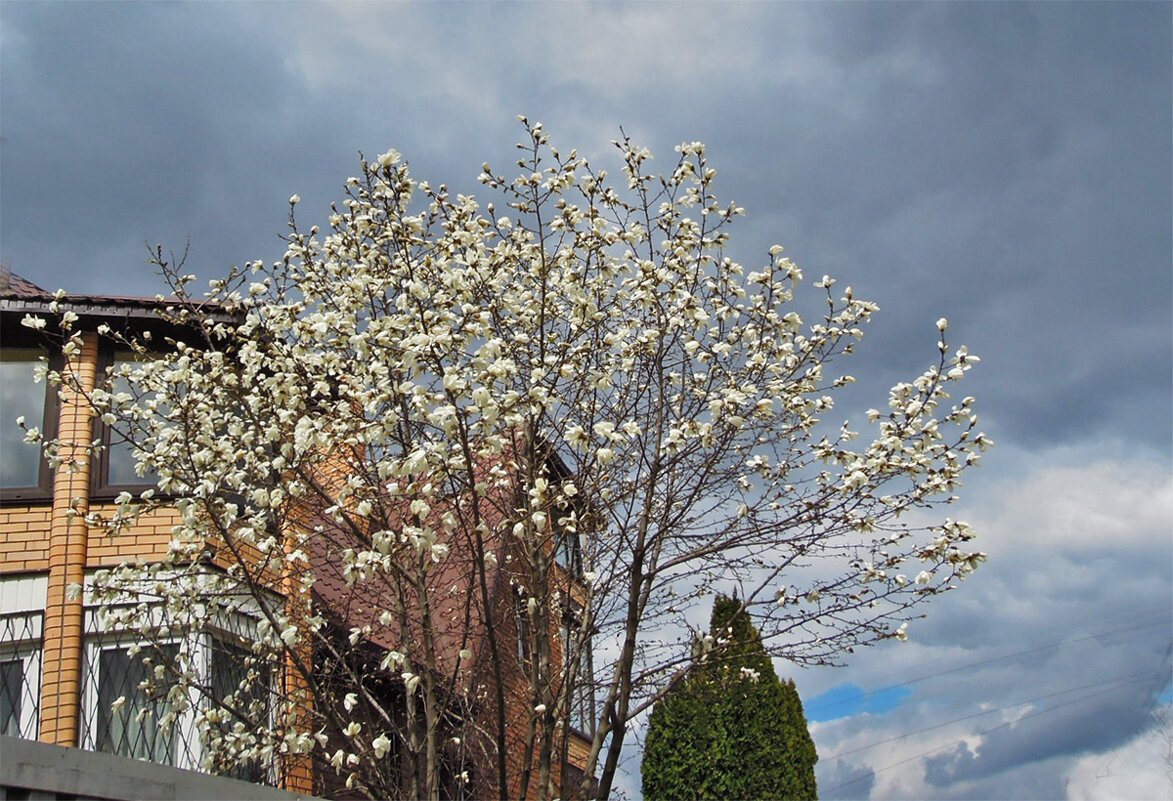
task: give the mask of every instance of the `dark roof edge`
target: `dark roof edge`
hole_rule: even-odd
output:
[[[0,296],[0,312],[18,314],[34,314],[54,317],[59,313],[67,310],[86,318],[165,320],[166,309],[181,306],[180,301],[174,299],[164,300],[141,298],[117,298],[83,295],[64,296],[58,301],[51,295],[40,298],[14,298]],[[239,316],[217,308],[218,304],[207,302],[196,306],[201,312],[213,321],[230,323],[240,320]]]
[[[113,310],[142,309],[162,309],[180,304],[180,300],[175,298],[85,294],[65,294],[46,290],[0,264],[0,307],[6,310],[33,309],[50,312],[49,304],[56,301],[59,307],[67,308],[77,313],[99,314]]]

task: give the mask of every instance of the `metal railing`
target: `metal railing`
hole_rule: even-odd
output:
[[[82,748],[265,784],[275,784],[278,775],[273,764],[215,753],[206,728],[217,724],[221,732],[237,731],[237,740],[248,737],[248,732],[271,728],[272,674],[256,664],[248,646],[255,633],[255,622],[243,615],[220,616],[215,621],[203,621],[199,627],[111,625],[109,610],[91,606],[85,610],[78,744]],[[44,647],[44,614],[42,610],[0,613],[0,734],[34,741],[38,737],[42,704],[41,682]],[[211,706],[222,707],[216,724],[209,724],[204,715]],[[188,673],[187,681],[178,680],[180,671]]]
[[[0,614],[0,734],[30,739],[36,739],[39,724],[42,640],[44,612],[40,611],[24,611]]]
[[[136,625],[128,626],[113,608],[89,607],[86,612],[79,743],[82,748],[270,785],[278,779],[274,764],[233,757],[209,735],[237,732],[237,743],[247,744],[249,733],[271,729],[272,674],[252,658],[249,645],[255,634],[255,621],[243,615],[219,615],[213,620],[169,622],[147,610]],[[216,707],[216,723],[210,723],[205,713]]]

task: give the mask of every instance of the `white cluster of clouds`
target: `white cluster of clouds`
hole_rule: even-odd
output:
[[[992,564],[911,629],[912,643],[873,651],[855,660],[842,676],[869,691],[899,684],[911,691],[903,702],[881,714],[862,714],[812,725],[821,756],[820,785],[823,798],[1060,798],[1109,797],[1116,787],[1132,787],[1122,798],[1161,798],[1171,789],[1167,762],[1129,769],[1151,747],[1150,719],[1157,696],[1169,686],[1173,543],[1173,480],[1164,466],[1154,462],[1079,461],[1038,468],[1017,479],[994,480],[977,489],[965,504],[992,555]],[[818,697],[831,676],[797,675],[812,718],[820,717]],[[1122,766],[1110,781],[1095,771],[1116,762]],[[1095,455],[1070,451],[1065,456],[1078,460]]]

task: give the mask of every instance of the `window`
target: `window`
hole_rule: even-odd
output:
[[[0,612],[0,734],[31,739],[36,738],[39,720],[43,614],[43,601],[32,593],[40,582],[26,577],[10,577],[0,582],[0,607],[10,611]],[[39,604],[42,609],[20,609],[27,603]]]
[[[91,669],[85,703],[90,712],[83,720],[83,748],[190,769],[205,770],[258,784],[272,780],[269,764],[256,760],[210,756],[196,729],[197,707],[212,703],[226,713],[219,726],[222,733],[249,738],[272,727],[269,700],[272,679],[269,669],[252,666],[247,649],[221,638],[228,635],[204,635],[196,638],[196,667],[202,674],[201,689],[186,691],[186,702],[174,703],[179,683],[172,672],[181,658],[178,643],[147,644],[136,650],[124,643],[93,645],[89,648]]]
[[[261,746],[272,746],[274,728],[272,695],[276,670],[262,659],[254,657],[249,645],[257,636],[255,613],[261,608],[251,599],[239,597],[222,608],[212,608],[200,627],[164,626],[167,617],[158,603],[100,606],[87,594],[84,629],[86,637],[79,747],[259,783],[275,781],[274,754],[244,760],[228,753],[249,749],[262,754]],[[214,741],[217,729],[233,746],[221,749]],[[214,708],[221,714],[208,719],[201,714]],[[109,613],[118,610],[131,613],[129,617]],[[231,592],[218,595],[219,599],[231,598]],[[174,577],[181,582],[192,577]]]
[[[158,479],[153,473],[141,476],[135,471],[137,463],[133,446],[123,435],[113,428],[99,422],[95,437],[102,440],[104,447],[96,459],[92,490],[95,495],[110,496],[125,490],[136,494],[155,485]],[[116,350],[105,353],[98,375],[105,375],[110,371],[116,372],[126,365],[141,361],[142,357],[129,350]],[[114,393],[129,393],[133,390],[126,378],[115,377],[111,389]]]
[[[14,659],[0,662],[0,734],[19,737],[21,732],[22,695],[21,691],[24,684],[24,660]]]
[[[529,610],[529,600],[521,589],[515,589],[514,596],[514,603],[517,638],[517,649],[518,659],[521,664],[525,664],[529,662],[531,654],[531,620]]]
[[[0,349],[0,453],[4,454],[0,462],[0,499],[47,499],[51,496],[52,478],[51,471],[39,448],[24,442],[25,431],[16,424],[17,417],[23,417],[28,428],[36,427],[47,437],[51,437],[56,429],[54,393],[48,392],[46,382],[34,382],[35,370],[44,354],[43,350],[33,347],[17,347]]]
[[[583,769],[566,761],[562,766],[561,781],[562,798],[575,798],[584,778],[585,774]]]
[[[211,650],[210,677],[212,704],[222,704],[228,714],[219,725],[222,733],[231,732],[239,722],[249,732],[260,726],[267,727],[269,723],[269,688],[272,680],[266,668],[250,667],[249,653],[244,648],[213,637]],[[268,774],[267,766],[258,761],[233,758],[230,765],[217,766],[217,773],[237,779],[257,783],[266,781]]]
[[[581,642],[580,622],[568,612],[563,618],[561,627],[562,663],[565,679],[572,682],[570,695],[569,722],[572,728],[584,734],[593,735],[595,724],[594,682],[592,653],[588,642]],[[568,675],[576,657],[580,657],[578,667],[574,675]],[[579,648],[583,650],[579,656]]]
[[[104,648],[98,654],[98,685],[94,745],[96,750],[171,765],[176,764],[177,729],[170,719],[172,710],[168,692],[173,683],[166,669],[167,660],[175,658],[178,650],[176,645],[146,646],[135,656],[127,647]]]

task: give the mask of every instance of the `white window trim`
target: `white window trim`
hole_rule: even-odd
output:
[[[21,635],[21,639],[0,642],[0,661],[21,661],[23,673],[19,725],[19,736],[25,739],[36,739],[39,733],[39,712],[41,704],[41,690],[43,643],[43,617],[47,599],[48,578],[44,574],[0,577],[0,614],[14,617],[25,614],[28,618],[28,629],[16,632]]]
[[[173,636],[148,639],[139,635],[137,629],[113,628],[102,630],[99,615],[102,608],[119,605],[98,603],[92,597],[92,573],[87,579],[83,596],[85,609],[84,681],[79,719],[79,744],[83,749],[97,751],[97,713],[99,701],[99,668],[101,652],[105,650],[155,646],[180,645],[184,644],[184,635],[178,632]],[[245,610],[232,615],[232,619],[212,619],[200,633],[186,635],[194,640],[187,643],[192,653],[198,653],[196,665],[198,679],[202,683],[210,679],[212,668],[213,640],[218,638],[227,643],[236,644],[241,636],[256,638],[260,609],[253,599],[243,598],[253,603],[243,604]],[[189,692],[188,707],[175,722],[178,739],[174,767],[204,772],[205,748],[200,740],[197,722],[203,700],[194,688]],[[275,722],[275,711],[270,709],[270,726]],[[152,580],[167,580],[168,576],[160,575]]]
[[[21,661],[23,670],[20,711],[18,722],[19,736],[23,739],[36,739],[38,735],[39,721],[42,651],[41,640],[21,644],[13,648],[5,647],[0,649],[0,662]],[[32,703],[26,703],[31,697]]]

